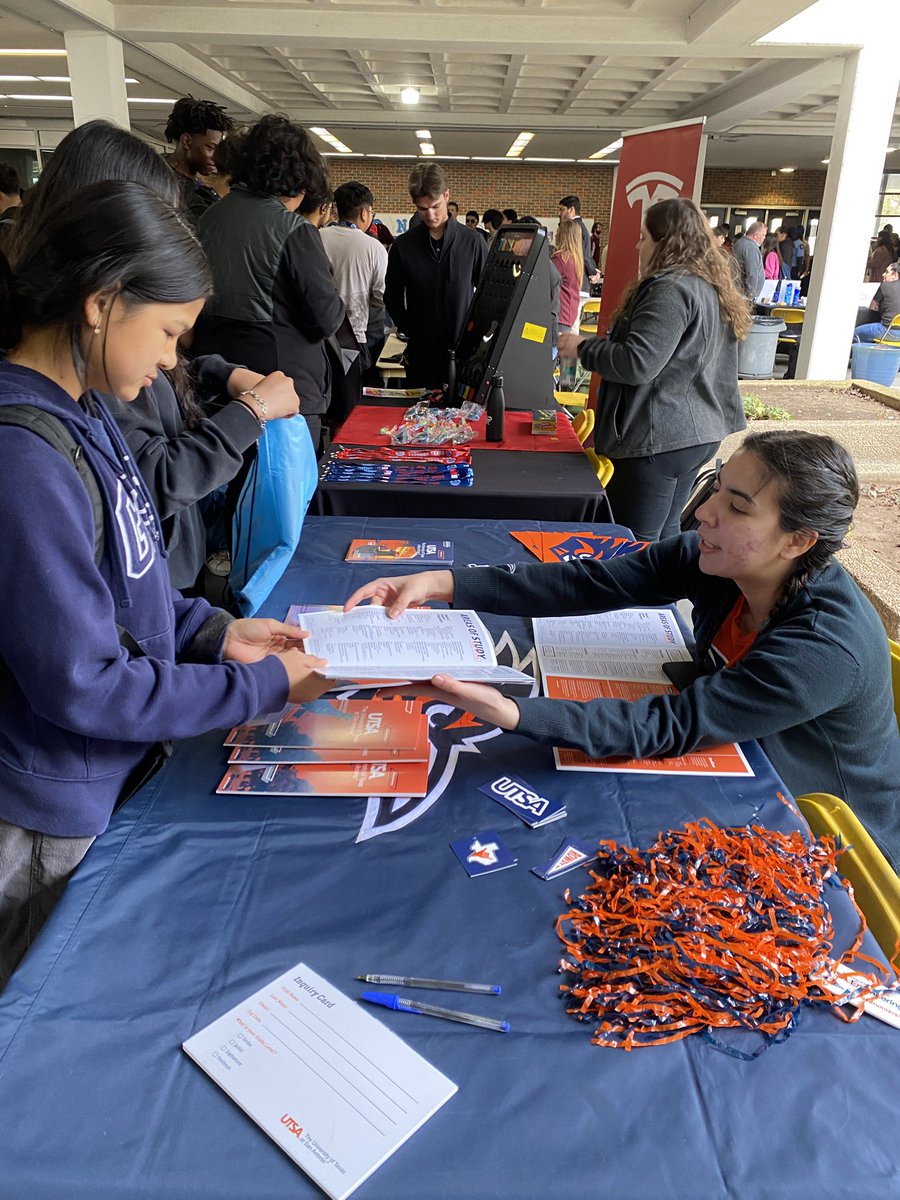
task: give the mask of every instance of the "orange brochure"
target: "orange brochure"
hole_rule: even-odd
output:
[[[268,725],[248,724],[232,728],[224,742],[226,746],[278,747],[309,751],[351,751],[349,762],[362,757],[378,757],[374,754],[364,755],[360,751],[421,751],[424,737],[427,743],[427,723],[422,700],[344,700],[324,699],[295,706]],[[348,761],[346,753],[342,761]]]
[[[581,751],[567,748],[553,748],[558,770],[584,770],[683,775],[752,776],[753,772],[739,746],[733,743],[704,748],[679,757],[635,760],[622,757],[592,759]],[[544,675],[545,696],[583,702],[601,698],[634,701],[650,694],[675,694],[676,689],[669,684],[639,681],[592,679]]]
[[[364,763],[264,766],[231,765],[216,790],[219,795],[231,793],[261,795],[329,796],[424,796],[428,788],[428,762],[397,763],[363,762]]]
[[[588,530],[551,532],[531,531],[510,531],[510,535],[522,544],[543,563],[562,562],[580,559],[606,559],[644,549],[649,543],[619,536],[601,535]]]
[[[408,748],[365,747],[355,746],[330,748],[258,745],[234,745],[228,759],[229,763],[241,763],[247,765],[309,764],[326,763],[352,763],[364,761],[372,761],[398,763],[427,761],[430,753],[427,718],[423,714],[420,724],[418,743]]]

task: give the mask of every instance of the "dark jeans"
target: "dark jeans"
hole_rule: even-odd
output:
[[[614,460],[614,474],[605,488],[616,522],[630,527],[638,540],[654,541],[679,533],[680,517],[700,468],[714,456],[719,442],[644,457]]]
[[[57,903],[71,875],[93,842],[94,837],[74,838],[57,837],[29,831],[0,820],[0,992]]]

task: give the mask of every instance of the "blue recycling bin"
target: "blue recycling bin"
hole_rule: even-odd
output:
[[[851,378],[877,383],[888,387],[892,386],[900,368],[900,344],[896,347],[886,346],[869,343],[854,343],[851,350]]]

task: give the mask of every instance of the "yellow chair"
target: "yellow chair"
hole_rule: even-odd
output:
[[[843,845],[850,848],[839,858],[839,872],[852,885],[857,903],[864,914],[872,934],[895,969],[900,968],[900,952],[896,946],[900,937],[900,879],[854,813],[843,801],[829,794],[813,793],[796,799],[801,811],[816,836],[840,836]]]
[[[593,409],[585,409],[579,412],[572,422],[573,429],[582,445],[585,445],[593,431],[595,422],[595,413]]]
[[[600,299],[589,299],[583,305],[579,319],[579,333],[584,334],[596,334],[599,314],[601,303]]]
[[[584,446],[584,451],[595,472],[602,487],[606,487],[614,472],[614,464],[607,456],[598,454],[588,446]]]
[[[900,314],[893,317],[893,319],[882,335],[874,339],[875,344],[900,347]]]
[[[569,408],[576,408],[580,409],[586,406],[589,393],[578,391],[579,392],[554,391],[554,398],[559,404]]]
[[[900,729],[900,644],[896,643],[889,639],[890,654],[891,658],[892,680],[894,703],[894,709],[898,724],[898,729]]]
[[[804,308],[796,308],[789,306],[779,306],[773,308],[770,315],[785,322],[787,329],[779,336],[778,341],[779,347],[783,344],[793,346],[799,342],[802,331],[805,312]]]

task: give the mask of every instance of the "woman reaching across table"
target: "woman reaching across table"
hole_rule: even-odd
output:
[[[730,265],[715,244],[706,216],[689,200],[680,198],[658,202],[647,210],[639,237],[639,282],[626,291],[612,319],[609,336],[585,341],[574,334],[559,336],[559,353],[562,358],[579,356],[582,364],[602,377],[597,406],[595,449],[615,462],[615,472],[606,489],[616,520],[630,527],[637,538],[650,541],[677,533],[681,512],[700,467],[713,458],[723,437],[746,426],[737,379],[737,342],[750,331],[750,305],[735,284]]]
[[[388,605],[391,617],[426,599],[450,601],[457,607],[531,616],[553,616],[672,604],[686,597],[693,603],[698,674],[678,695],[649,695],[635,702],[601,699],[585,702],[539,698],[512,700],[490,687],[435,676],[432,682],[443,697],[481,718],[546,744],[575,747],[593,756],[670,757],[722,742],[757,739],[793,794],[821,791],[841,796],[851,806],[896,868],[900,870],[900,737],[893,709],[887,638],[876,612],[832,555],[840,549],[858,499],[858,479],[849,453],[830,438],[794,430],[750,434],[721,470],[716,491],[698,508],[699,532],[678,534],[635,554],[609,560],[518,566],[513,574],[502,568],[434,571],[372,582],[349,597],[346,609],[367,598]]]

